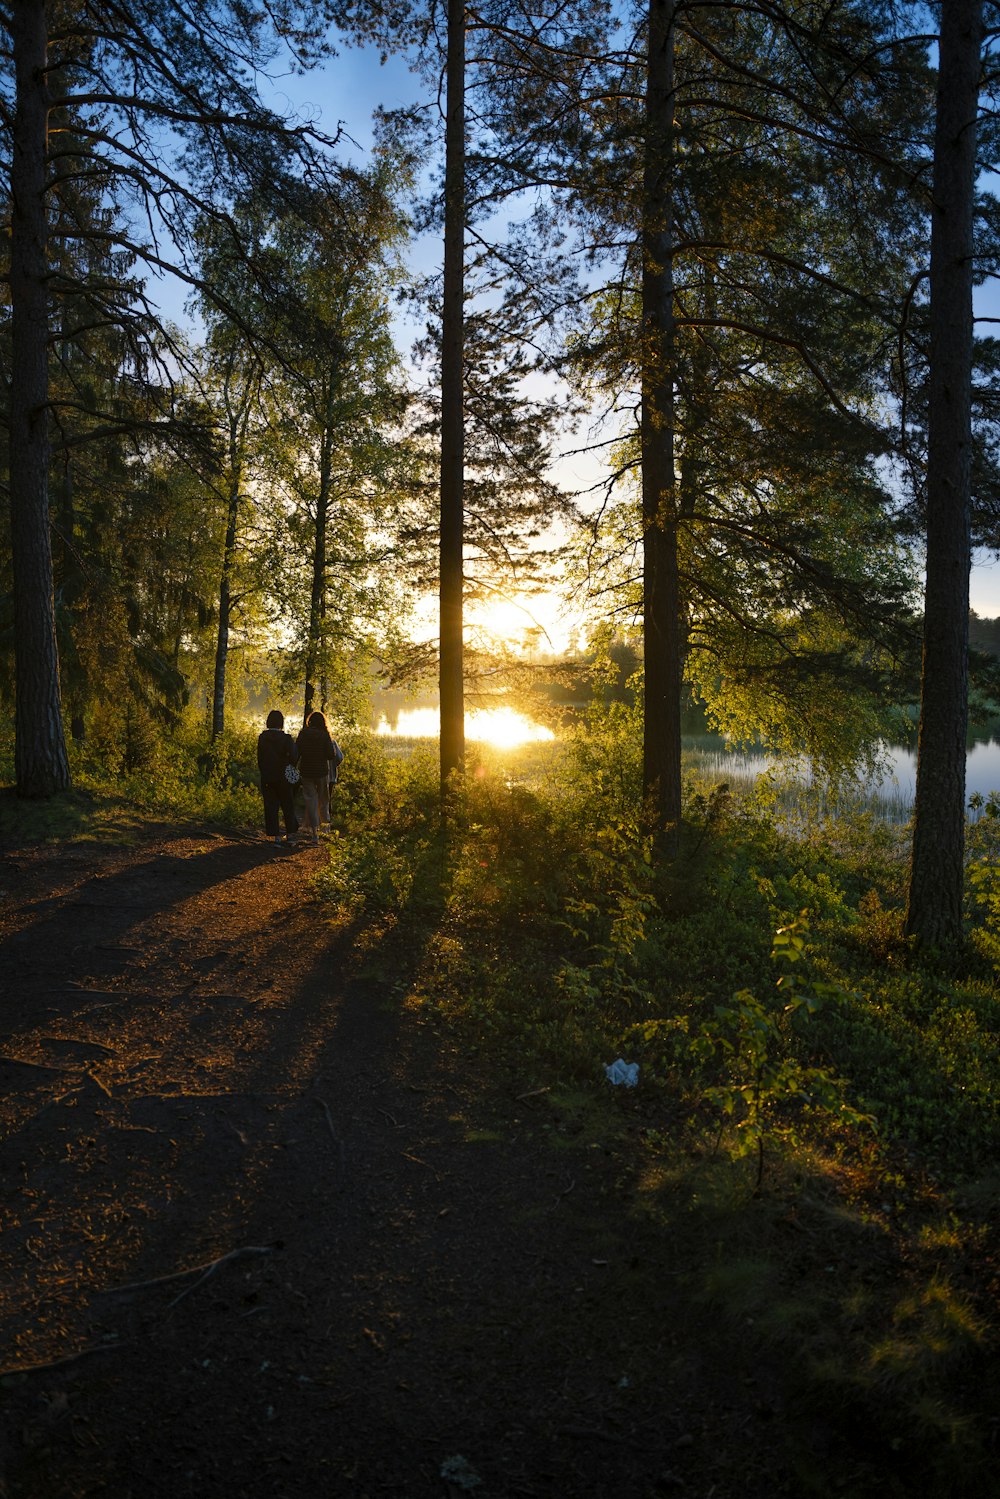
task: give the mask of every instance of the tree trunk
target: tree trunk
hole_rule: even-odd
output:
[[[232,587],[236,555],[244,460],[253,394],[253,383],[248,381],[241,386],[238,404],[232,402],[233,386],[229,370],[224,387],[228,417],[228,464],[230,480],[227,502],[227,519],[219,591],[219,617],[214,671],[211,738],[213,742],[224,732],[227,674],[232,608]]]
[[[971,400],[973,344],[973,220],[976,170],[975,153],[983,28],[981,0],[949,0],[942,8],[934,156],[930,278],[930,358],[925,609],[920,720],[912,860],[906,930],[928,944],[961,940],[964,868],[966,731],[968,708],[968,632],[970,545]]]
[[[439,680],[440,698],[440,762],[442,789],[446,787],[449,776],[464,767],[463,560],[464,518],[464,317],[465,25],[464,0],[448,0],[447,104],[446,137],[444,264],[441,373],[440,576],[439,580],[440,648]]]
[[[46,798],[70,787],[70,779],[62,720],[55,621],[49,507],[47,239],[45,185],[49,99],[46,77],[47,37],[44,0],[16,0],[11,7],[11,36],[15,62],[16,96],[11,173],[11,263],[12,371],[10,405],[10,494],[13,571],[16,684],[15,774],[18,795]]]
[[[227,511],[227,522],[219,590],[219,606],[213,689],[211,738],[213,742],[223,734],[225,725],[226,680],[232,605],[231,587],[236,547],[240,499],[240,471],[238,465],[231,469],[231,480]]]
[[[674,446],[673,174],[673,65],[675,0],[650,0],[645,122],[646,126],[643,211],[641,435],[642,470],[644,663],[643,789],[659,828],[675,838],[681,814],[681,606],[678,569],[678,533]]]
[[[327,395],[320,459],[320,476],[315,523],[309,627],[305,668],[305,696],[303,720],[304,724],[314,709],[316,673],[323,665],[321,658],[325,637],[327,553],[327,536],[332,478],[332,465],[334,434],[333,415],[333,384],[332,379]]]
[[[74,549],[75,541],[75,512],[74,471],[68,454],[64,452],[59,476],[56,482],[55,510],[57,535],[59,540],[58,555],[54,557],[55,576],[62,595],[64,608],[70,607],[74,620],[79,616],[81,603],[79,583],[76,578],[78,570]],[[75,646],[71,644],[73,664],[67,680],[65,670],[61,673],[71,736],[74,741],[80,743],[86,739],[86,686]],[[63,360],[68,365],[70,357],[66,341],[63,351]],[[62,665],[65,669],[65,646],[62,653]]]

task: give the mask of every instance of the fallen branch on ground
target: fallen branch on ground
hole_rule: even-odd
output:
[[[168,1311],[202,1284],[220,1267],[237,1258],[247,1255],[271,1254],[274,1246],[243,1246],[229,1252],[215,1260],[148,1280],[110,1288],[97,1294],[108,1295],[126,1294],[145,1290],[169,1283],[196,1274],[200,1275],[199,1280],[178,1295],[168,1306]]]
[[[105,989],[91,988],[84,985],[68,981],[66,984],[60,985],[49,992],[56,994],[71,994],[75,996],[80,996],[119,1000],[127,999],[131,996],[120,991],[112,991]]]
[[[317,1098],[316,1101],[324,1112],[331,1137],[337,1147],[340,1166],[344,1168],[346,1160],[346,1148],[343,1139],[337,1135],[330,1109],[323,1099]]]
[[[9,1064],[31,1069],[63,1074],[75,1070],[70,1066],[55,1066],[36,1062],[0,1053],[0,1065]]]
[[[321,1099],[317,1099],[317,1102],[324,1113],[331,1136],[338,1145],[341,1143],[337,1135],[330,1110],[327,1104]]]
[[[52,1370],[69,1365],[91,1354],[131,1346],[130,1342],[109,1341],[90,1345],[72,1354],[62,1356],[57,1358],[28,1365],[0,1367],[0,1379],[14,1378]]]

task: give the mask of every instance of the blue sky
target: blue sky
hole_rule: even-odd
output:
[[[343,123],[363,154],[370,151],[373,139],[372,116],[377,106],[393,109],[430,99],[428,87],[399,56],[390,56],[383,66],[374,48],[344,48],[322,67],[300,76],[288,76],[273,79],[273,102],[278,109],[285,99],[292,110],[311,119],[329,134],[333,134],[338,123]]]

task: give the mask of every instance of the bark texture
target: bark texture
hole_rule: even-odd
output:
[[[223,735],[225,724],[226,684],[232,610],[232,581],[235,564],[237,537],[241,496],[240,490],[241,474],[238,464],[231,469],[231,480],[227,503],[227,520],[219,589],[218,624],[214,670],[212,710],[212,741]],[[235,445],[231,432],[230,452],[232,457]]]
[[[951,942],[961,939],[964,872],[965,776],[968,703],[968,630],[970,543],[973,231],[976,167],[975,155],[983,28],[983,0],[949,0],[942,8],[934,159],[930,286],[931,319],[925,609],[920,719],[912,859],[906,930],[928,944]]]
[[[335,437],[334,419],[335,397],[335,379],[331,372],[325,399],[323,432],[321,445],[319,484],[317,495],[313,545],[309,627],[306,655],[303,724],[307,722],[310,714],[317,707],[315,682],[321,673],[325,680],[325,665],[327,598],[327,539],[332,492],[333,456]],[[319,706],[325,709],[325,692],[321,692]]]
[[[44,0],[18,0],[11,6],[11,36],[15,62],[16,101],[11,172],[11,269],[12,371],[10,403],[10,495],[13,572],[16,688],[16,731],[15,764],[17,793],[27,797],[48,797],[68,788],[70,778],[62,719],[55,620],[49,504],[47,238],[45,187],[49,98],[46,78],[47,32]]]
[[[441,372],[440,572],[439,580],[440,638],[440,764],[443,789],[450,775],[462,769],[464,762],[463,558],[464,542],[464,309],[465,39],[466,21],[464,0],[448,0],[448,26],[444,270]]]
[[[678,528],[674,449],[673,181],[674,0],[650,0],[645,122],[646,126],[643,218],[642,315],[643,322],[641,431],[644,574],[644,693],[643,784],[659,828],[676,830],[681,814],[681,606],[678,570]]]

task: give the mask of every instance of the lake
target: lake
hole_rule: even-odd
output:
[[[1000,791],[1000,742],[991,740],[974,744],[967,754],[966,767],[966,796],[978,793],[985,797],[993,791]],[[881,785],[895,785],[911,802],[915,793],[916,765],[916,753],[906,748],[893,746],[891,752],[893,770]]]
[[[554,731],[509,706],[471,708],[465,713],[465,737],[471,742],[488,743],[503,749],[525,744],[554,741]],[[723,740],[712,734],[685,735],[684,751],[708,772],[746,784],[778,761],[764,753],[727,750]],[[916,752],[904,746],[891,746],[888,753],[890,765],[885,776],[869,784],[865,793],[889,815],[906,820],[915,792]],[[437,706],[425,703],[403,704],[402,698],[377,713],[372,727],[379,736],[405,738],[437,738],[439,726]],[[970,747],[967,758],[967,797],[977,793],[986,798],[992,791],[1000,791],[1000,740],[986,737]]]
[[[916,778],[916,751],[905,746],[891,745],[887,751],[889,765],[884,775],[867,783],[855,799],[893,821],[908,820],[914,799]],[[749,786],[761,773],[772,767],[782,769],[781,760],[762,752],[726,749],[724,742],[715,735],[684,736],[684,750],[705,772]],[[989,739],[974,743],[967,752],[966,771],[966,798],[978,793],[985,798],[993,791],[1000,791],[1000,741]]]
[[[488,743],[500,748],[513,748],[522,744],[554,741],[556,736],[552,730],[508,706],[490,708],[469,708],[465,715],[465,738],[471,742]],[[439,709],[435,706],[413,705],[394,709],[390,714],[379,713],[373,726],[377,735],[384,737],[413,738],[437,738],[439,730]]]

